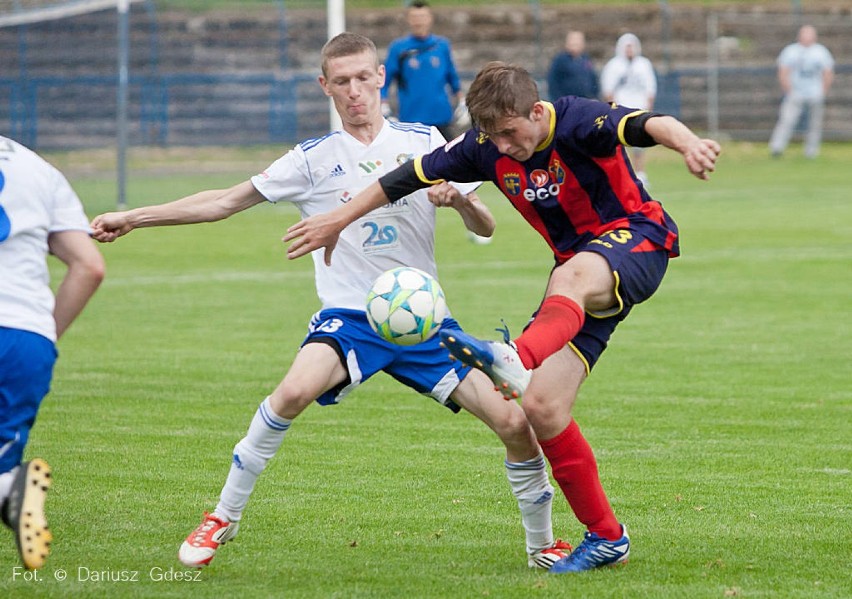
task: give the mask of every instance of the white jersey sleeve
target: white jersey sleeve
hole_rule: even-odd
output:
[[[274,203],[283,200],[296,203],[310,199],[311,181],[311,175],[302,146],[298,146],[277,160],[264,171],[250,179],[253,185],[267,200]]]
[[[8,138],[0,137],[0,326],[35,332],[55,341],[54,297],[49,285],[49,273],[46,260],[48,252],[48,238],[51,233],[74,230],[90,233],[88,221],[79,199],[64,176],[56,169],[30,150]]]

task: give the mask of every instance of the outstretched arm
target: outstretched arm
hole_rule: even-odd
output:
[[[427,194],[430,201],[437,207],[450,207],[455,209],[459,214],[468,230],[482,237],[490,237],[493,233],[496,226],[495,219],[485,204],[481,202],[475,191],[464,195],[451,184],[444,182],[429,188]]]
[[[325,265],[331,265],[331,256],[340,234],[345,227],[367,213],[388,203],[389,199],[379,182],[374,182],[355,196],[352,200],[330,212],[309,217],[289,227],[282,241],[290,244],[287,250],[288,259],[295,259],[305,255],[321,247],[325,248]]]
[[[645,122],[645,130],[653,139],[657,143],[679,152],[683,157],[689,171],[699,179],[706,180],[710,177],[708,173],[714,171],[717,158],[721,151],[721,147],[719,143],[713,140],[700,138],[685,125],[673,117],[665,115],[654,115]]]
[[[206,190],[168,203],[137,208],[127,211],[106,213],[96,217],[91,223],[94,238],[101,242],[111,242],[137,228],[210,222],[221,220],[264,201],[265,197],[257,191],[250,181],[246,181],[226,190]]]

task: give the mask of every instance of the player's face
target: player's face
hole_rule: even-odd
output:
[[[369,51],[358,54],[329,59],[327,63],[327,77],[322,76],[318,79],[326,95],[332,98],[336,109],[344,123],[351,125],[362,125],[381,117],[380,91],[384,83],[384,66],[377,64],[376,56]]]
[[[529,117],[521,117],[517,116],[505,117],[497,121],[493,131],[486,131],[490,139],[497,147],[499,152],[521,162],[528,160],[533,154],[538,146],[547,138],[549,129],[549,118],[542,110],[541,103],[537,103]]]

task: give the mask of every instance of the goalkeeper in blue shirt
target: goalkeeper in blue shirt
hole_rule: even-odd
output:
[[[390,44],[385,64],[386,80],[381,92],[383,116],[389,116],[391,112],[388,96],[391,85],[396,81],[399,109],[398,116],[400,121],[421,123],[436,126],[447,140],[453,138],[451,127],[454,116],[454,107],[447,92],[448,88],[457,105],[465,106],[458,73],[452,60],[450,42],[446,38],[432,34],[433,14],[427,2],[416,0],[408,6],[407,19],[411,34],[395,40]]]

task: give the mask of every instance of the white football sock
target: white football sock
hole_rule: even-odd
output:
[[[10,471],[0,474],[0,505],[1,507],[3,502],[7,498],[10,492],[17,470],[21,466],[17,466]]]
[[[512,491],[518,502],[526,535],[527,553],[531,554],[551,546],[554,542],[552,522],[552,502],[554,489],[550,483],[543,454],[537,457],[523,462],[513,462],[505,461],[507,475]]]
[[[275,414],[270,405],[269,396],[260,405],[252,420],[247,435],[234,446],[232,464],[218,504],[215,509],[214,514],[231,522],[238,522],[253,490],[256,481],[268,462],[276,453],[292,421]]]

